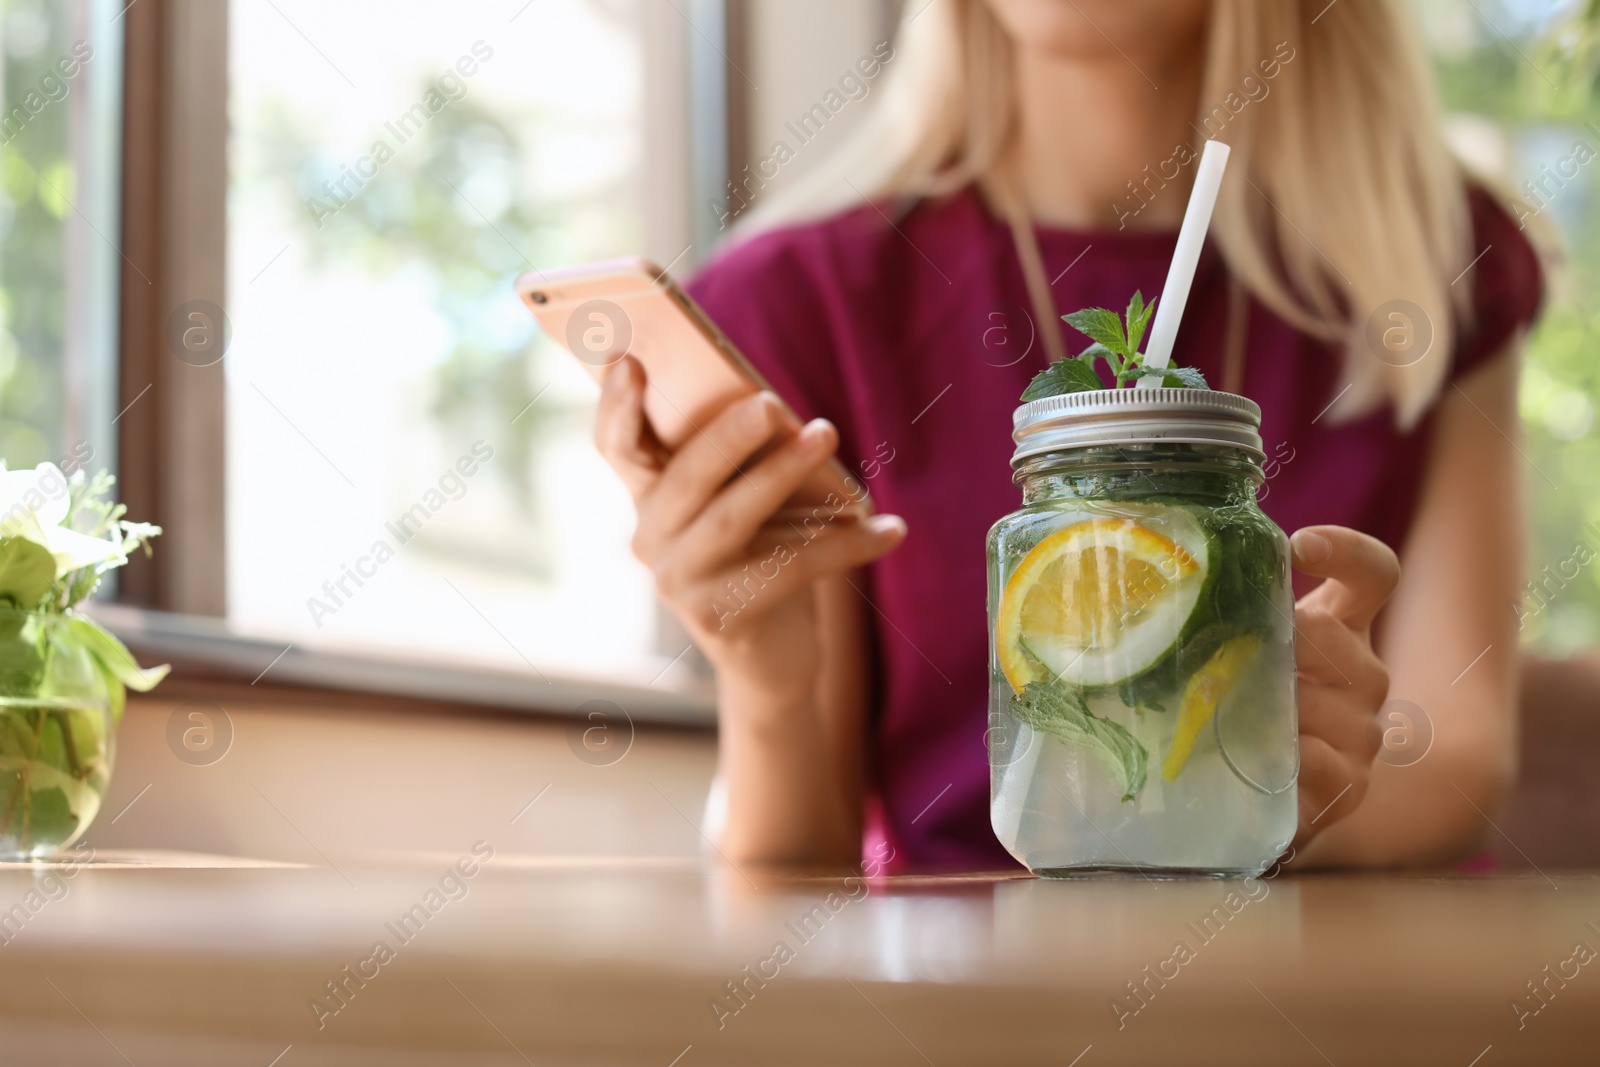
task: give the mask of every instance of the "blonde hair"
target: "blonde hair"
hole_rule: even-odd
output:
[[[1333,412],[1347,418],[1392,399],[1401,425],[1410,426],[1428,409],[1447,377],[1452,342],[1470,313],[1470,284],[1452,284],[1472,259],[1464,172],[1443,143],[1432,77],[1414,21],[1400,0],[1345,0],[1330,6],[1273,0],[1212,0],[1194,144],[1213,128],[1233,149],[1210,232],[1232,273],[1262,304],[1304,332],[1345,343],[1348,387]],[[867,198],[937,196],[992,179],[1007,154],[1016,128],[1012,41],[983,0],[943,0],[908,6],[875,106],[841,150],[744,220],[743,233],[846,209]],[[1432,326],[1429,356],[1402,368],[1375,357],[1365,338],[1366,319],[1375,309],[1398,298],[1416,304]],[[1294,49],[1293,59],[1273,82],[1271,105],[1244,107],[1220,125],[1213,115],[1282,41]]]

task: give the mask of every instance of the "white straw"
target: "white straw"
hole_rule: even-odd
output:
[[[1164,368],[1169,365],[1179,325],[1192,283],[1230,150],[1228,145],[1216,140],[1207,140],[1199,162],[1195,180],[1177,240],[1174,254],[1155,314],[1143,363],[1147,367]],[[1156,376],[1139,379],[1138,388],[1159,388],[1161,379]]]

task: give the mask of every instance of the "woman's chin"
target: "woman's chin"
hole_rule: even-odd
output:
[[[1104,58],[1125,62],[1137,52],[1154,63],[1184,42],[1191,42],[1202,32],[1210,0],[1005,0],[983,0],[1018,46],[1075,61],[1090,62]]]

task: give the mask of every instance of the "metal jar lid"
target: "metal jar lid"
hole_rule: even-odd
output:
[[[1014,468],[1027,458],[1044,453],[1090,447],[1171,443],[1217,445],[1240,449],[1260,463],[1266,459],[1259,431],[1261,413],[1258,404],[1243,396],[1211,390],[1166,387],[1147,389],[1130,388],[1091,390],[1040,399],[1020,405],[1013,414]]]

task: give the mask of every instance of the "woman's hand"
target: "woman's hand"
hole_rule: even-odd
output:
[[[1394,552],[1375,538],[1341,526],[1315,526],[1298,530],[1291,539],[1294,569],[1326,579],[1297,603],[1295,616],[1301,768],[1299,778],[1300,819],[1295,844],[1297,850],[1330,825],[1356,810],[1365,795],[1380,739],[1371,724],[1388,695],[1390,675],[1372,646],[1371,624],[1399,582],[1399,562]]]
[[[633,545],[636,556],[653,571],[660,598],[678,615],[725,681],[736,680],[743,689],[774,690],[787,697],[816,678],[818,642],[810,629],[815,617],[808,595],[817,579],[847,572],[884,554],[902,541],[906,525],[896,516],[877,516],[864,522],[842,517],[803,526],[775,522],[775,514],[834,453],[838,440],[834,426],[820,419],[798,428],[769,392],[733,402],[702,425],[702,430],[671,454],[657,441],[643,413],[646,374],[636,359],[624,357],[605,378],[596,418],[596,444],[631,492],[639,515]],[[769,444],[769,450],[753,463],[750,457]]]

